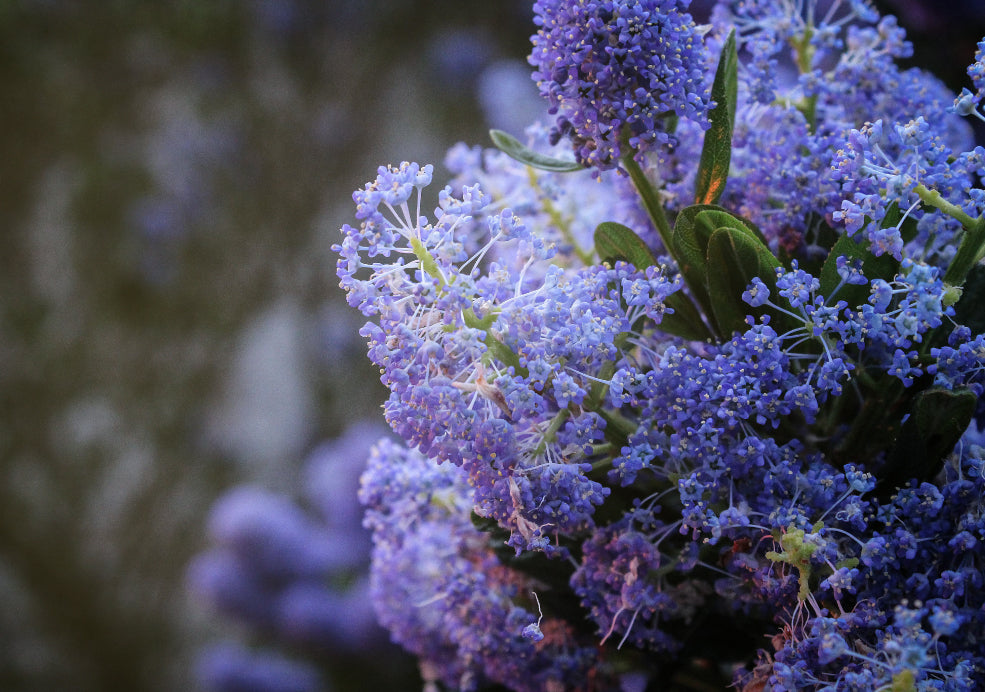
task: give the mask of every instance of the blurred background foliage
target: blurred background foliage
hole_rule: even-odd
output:
[[[447,0],[0,0],[0,576],[0,690],[192,690],[194,653],[207,641],[239,633],[188,595],[183,576],[190,558],[204,547],[204,518],[218,494],[237,483],[252,482],[294,495],[305,454],[360,420],[377,419],[384,392],[364,357],[359,316],[345,306],[334,277],[336,229],[352,219],[351,191],[373,177],[377,164],[405,160],[438,163],[454,141],[485,144],[490,125],[517,132],[540,111],[526,68],[531,10],[526,0],[471,2]],[[939,4],[889,0],[884,4],[917,25],[918,58],[930,59],[957,91],[984,22],[976,2],[943,22]],[[411,663],[393,648],[328,661],[337,689],[398,689],[417,685]]]
[[[0,13],[0,390],[0,690],[188,690],[193,654],[204,641],[222,634],[225,624],[187,596],[182,575],[191,556],[203,547],[203,518],[219,491],[246,480],[293,493],[304,453],[359,419],[377,417],[384,394],[357,333],[361,321],[340,297],[330,248],[342,223],[352,220],[351,191],[372,177],[377,165],[392,158],[437,161],[455,140],[484,141],[486,128],[479,97],[482,71],[504,59],[523,67],[531,13],[525,3],[413,2],[409,0],[179,0],[159,3],[136,0],[1,0]]]

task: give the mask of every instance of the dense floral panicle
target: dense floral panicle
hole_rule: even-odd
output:
[[[765,635],[757,666],[737,675],[740,688],[782,690],[979,689],[985,686],[982,486],[985,474],[984,338],[953,322],[964,311],[942,276],[985,209],[985,150],[972,147],[961,109],[977,111],[976,93],[957,104],[940,81],[921,71],[896,66],[912,49],[893,17],[880,18],[864,0],[725,0],[714,10],[712,30],[699,38],[682,2],[538,1],[532,62],[557,119],[549,136],[543,127],[528,131],[529,146],[554,158],[569,158],[558,138],[572,136],[576,160],[596,170],[569,175],[542,171],[501,154],[458,146],[447,158],[455,176],[429,219],[419,204],[433,171],[410,163],[387,169],[355,196],[360,228],[344,227],[339,275],[352,303],[375,319],[362,330],[390,393],[386,419],[413,451],[385,441],[373,453],[361,492],[374,538],[372,591],[381,618],[397,640],[422,657],[425,680],[465,690],[496,682],[515,689],[604,688],[607,662],[641,668],[644,684],[666,683],[663,661],[692,650],[705,655],[720,636],[703,623],[735,622]],[[627,181],[610,170],[630,153],[654,185],[645,205],[664,232],[661,204],[682,245],[664,249],[678,257],[697,306],[704,302],[694,277],[725,271],[697,219],[692,238],[680,222],[692,202],[714,60],[731,28],[738,30],[740,68],[728,181],[718,203],[759,229],[779,262],[774,276],[746,277],[736,289],[750,309],[743,327],[716,341],[689,341],[660,328],[683,284]],[[650,268],[599,259],[591,236],[598,222],[614,220],[636,230],[657,259]],[[938,400],[955,402],[939,432],[923,430],[930,383]],[[645,258],[633,238],[603,235],[604,242]],[[709,243],[707,267],[691,266],[693,240]],[[298,631],[329,618],[313,607],[294,621]],[[980,398],[971,425],[952,450],[970,408],[968,390]],[[844,233],[863,244],[838,258]],[[291,613],[305,610],[305,589],[295,590]],[[685,116],[665,131],[662,110]],[[733,663],[753,665],[753,644]]]
[[[985,620],[982,616],[981,570],[985,524],[982,505],[982,449],[967,443],[962,454],[953,457],[936,484],[915,482],[899,490],[893,498],[865,513],[865,522],[844,533],[834,534],[837,561],[853,560],[857,566],[834,569],[821,585],[837,598],[833,610],[789,621],[773,644],[776,648],[745,681],[758,678],[780,689],[824,689],[827,684],[838,689],[862,685],[864,690],[889,686],[909,675],[919,689],[976,690],[985,682]]]
[[[627,642],[634,646],[665,654],[678,650],[682,643],[660,627],[667,623],[688,624],[705,602],[707,587],[701,583],[678,580],[667,567],[677,561],[677,556],[660,553],[659,545],[665,536],[675,534],[675,526],[654,525],[641,528],[628,519],[598,531],[584,546],[582,560],[571,581],[574,591],[581,599],[604,642],[611,637],[620,647]]]
[[[977,215],[978,211],[968,200],[968,191],[976,186],[976,172],[965,167],[970,157],[956,157],[933,126],[921,116],[908,122],[890,125],[879,120],[851,132],[847,146],[838,151],[834,164],[844,177],[844,191],[851,196],[843,201],[834,219],[843,222],[849,234],[863,233],[870,242],[875,254],[889,254],[900,260],[904,247],[902,220],[894,225],[883,223],[892,204],[918,221],[916,237],[905,241],[919,253],[914,256],[940,264],[951,259],[956,245],[953,239],[961,230],[961,224],[950,216],[931,208],[919,209],[920,199],[916,191],[917,186],[938,191],[946,199],[965,205],[965,211]]]
[[[487,535],[475,528],[470,519],[472,500],[467,477],[458,467],[437,464],[416,452],[384,440],[372,451],[359,496],[367,507],[366,524],[373,530],[374,550],[370,585],[380,618],[395,640],[419,656],[426,679],[435,680],[456,689],[473,690],[488,682],[504,684],[511,689],[532,692],[551,689],[588,690],[588,679],[606,680],[593,645],[580,643],[570,628],[541,609],[531,597],[537,583],[498,563]],[[542,637],[530,636],[531,625],[536,625]],[[538,612],[522,607],[527,602]]]
[[[594,176],[588,171],[560,173],[538,170],[517,161],[499,150],[470,147],[460,143],[450,149],[444,163],[454,175],[450,185],[455,193],[478,184],[491,200],[487,208],[474,213],[477,218],[509,208],[522,217],[530,232],[556,247],[554,261],[573,268],[594,262],[593,233],[600,222],[613,221],[626,225],[648,240],[656,239],[657,233],[641,204],[635,189],[627,177],[610,170]],[[525,130],[526,145],[533,150],[561,159],[570,156],[570,146],[565,142],[550,144],[548,126],[536,122]],[[508,266],[517,259],[512,252],[501,252],[501,245],[490,250],[490,257]],[[532,267],[527,274],[536,276],[536,267]]]
[[[924,371],[922,360],[915,346],[923,342],[925,336],[955,314],[946,301],[947,288],[936,267],[906,259],[900,264],[900,272],[891,283],[878,278],[871,282],[867,304],[851,306],[844,301],[834,301],[842,287],[849,284],[862,285],[869,283],[861,273],[841,263],[842,282],[826,297],[819,294],[818,280],[793,263],[791,272],[777,272],[777,291],[797,313],[786,314],[799,325],[784,334],[784,340],[791,344],[813,339],[819,347],[813,356],[809,350],[799,352],[793,360],[809,365],[804,383],[813,387],[818,403],[823,403],[829,395],[840,395],[847,376],[860,365],[895,376],[907,387]],[[745,298],[752,304],[771,306],[779,311],[784,309],[782,304],[773,300],[763,283],[754,281]]]
[[[606,422],[586,405],[608,378],[608,369],[623,358],[621,343],[641,318],[660,323],[668,296],[680,289],[680,281],[657,266],[640,271],[621,261],[614,266],[573,266],[566,270],[544,261],[551,256],[543,242],[507,208],[490,214],[471,204],[468,219],[448,223],[458,198],[447,196],[438,224],[450,223],[440,234],[422,216],[412,230],[387,231],[398,249],[410,247],[411,263],[372,261],[368,278],[358,277],[351,267],[380,252],[365,241],[383,238],[385,233],[368,230],[375,225],[391,227],[373,207],[359,231],[346,227],[339,273],[351,296],[376,295],[366,314],[379,314],[379,322],[365,325],[370,357],[381,368],[382,380],[392,391],[384,411],[395,432],[429,456],[464,467],[475,490],[475,509],[481,516],[495,519],[511,532],[510,544],[518,550],[533,549],[566,554],[556,537],[591,529],[594,510],[607,497],[608,489],[586,475],[593,446],[603,441]],[[463,245],[454,233],[477,221],[488,226],[491,239],[467,260],[439,250]],[[371,190],[392,188],[388,181],[396,176],[405,186],[418,184],[417,168],[382,171]],[[504,267],[498,260],[512,252],[527,260]],[[463,193],[488,199],[474,188],[463,187]],[[396,202],[414,195],[401,187]]]
[[[950,336],[948,345],[931,349],[930,354],[936,359],[935,363],[928,367],[928,371],[935,376],[935,384],[951,389],[962,386],[968,386],[977,396],[981,397],[985,380],[985,335],[980,334],[972,338],[969,329],[955,329]]]
[[[729,183],[721,203],[753,221],[763,230],[773,250],[804,258],[827,251],[816,242],[846,197],[834,159],[851,131],[880,118],[888,122],[909,121],[919,114],[934,125],[935,133],[953,152],[970,148],[971,131],[960,118],[948,113],[954,96],[940,80],[916,68],[902,70],[894,61],[909,54],[910,48],[893,17],[879,18],[865,3],[769,2],[735,2],[718,3],[712,17],[719,34],[736,25],[740,44],[746,48],[748,59],[740,62],[740,85]],[[930,235],[924,231],[911,245],[917,249]],[[939,249],[946,258],[948,243],[941,241]],[[783,52],[789,48],[792,54],[785,62]]]
[[[421,205],[422,191],[431,183],[431,167],[405,162],[398,167],[380,168],[377,178],[352,195],[358,206],[356,216],[363,221],[358,228],[347,225],[343,228],[343,243],[332,247],[341,254],[337,264],[342,287],[347,290],[349,303],[368,315],[412,311],[421,293],[432,293],[452,278],[455,264],[468,258],[465,242],[473,211],[483,208],[487,201],[478,188],[465,189],[457,199],[442,193],[433,223],[422,215]]]
[[[733,27],[737,29],[739,45],[750,53],[748,66],[740,70],[740,76],[749,86],[750,91],[756,101],[767,105],[774,100],[779,84],[779,76],[786,51],[794,47],[793,63],[799,63],[802,72],[810,72],[844,49],[843,32],[845,25],[857,21],[871,23],[878,20],[878,15],[866,0],[852,0],[829,3],[816,0],[727,0],[716,4],[712,13],[712,22],[723,34]],[[878,36],[888,39],[895,49],[888,57],[906,57],[912,48],[894,33],[895,21],[891,21],[889,26],[880,28]],[[804,55],[810,58],[804,65]],[[803,55],[796,53],[797,46]]]
[[[549,100],[551,114],[556,114],[555,137],[571,136],[576,158],[585,165],[602,169],[615,167],[623,153],[623,137],[628,135],[628,145],[637,155],[655,149],[671,140],[664,121],[668,113],[703,122],[709,107],[709,91],[703,72],[704,58],[702,38],[691,16],[685,12],[690,0],[580,0],[574,3],[555,0],[538,0],[534,5],[537,32],[533,37],[533,50],[529,60],[535,68],[534,77],[542,94]]]

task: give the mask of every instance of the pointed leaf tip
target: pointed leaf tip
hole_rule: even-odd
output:
[[[734,29],[729,35],[723,47],[712,87],[712,98],[716,104],[715,108],[709,113],[710,127],[705,133],[704,141],[696,179],[695,202],[699,204],[712,204],[718,201],[724,191],[729,171],[737,97],[737,69],[738,63],[735,34]]]
[[[533,151],[511,135],[501,130],[493,129],[490,133],[490,137],[497,148],[515,160],[535,168],[551,172],[572,172],[585,169],[582,165],[576,162],[559,159]]]

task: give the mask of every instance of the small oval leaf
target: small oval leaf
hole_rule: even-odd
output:
[[[775,269],[781,265],[767,247],[747,231],[741,231],[734,228],[718,228],[709,237],[707,253],[706,286],[720,338],[729,339],[734,332],[747,330],[746,316],[767,313],[772,315],[774,311],[762,308],[754,308],[742,300],[742,295],[753,278],[758,277],[771,288],[771,293],[775,295]]]
[[[559,159],[535,152],[504,131],[493,129],[490,133],[490,137],[497,148],[515,160],[535,168],[551,172],[571,172],[584,170],[584,167],[576,162]]]
[[[696,204],[684,208],[677,215],[672,235],[673,253],[685,282],[698,305],[711,321],[713,312],[712,302],[707,292],[707,258],[708,240],[715,229],[721,227],[733,227],[761,241],[765,249],[765,241],[759,229],[748,220],[732,214],[720,206],[711,204]]]
[[[915,395],[910,410],[910,415],[902,425],[895,444],[888,457],[886,466],[881,475],[880,484],[887,488],[899,487],[913,478],[923,481],[931,479],[939,473],[945,458],[951,453],[973,418],[978,398],[969,388],[950,390],[939,387],[931,387]]]
[[[724,227],[733,228],[742,232],[761,243],[764,247],[768,246],[765,238],[757,227],[745,220],[740,218],[729,212],[714,205],[700,205],[706,207],[698,212],[694,219],[695,225],[701,235],[708,236],[715,229]]]
[[[658,264],[650,249],[636,233],[624,225],[614,222],[603,222],[595,229],[594,238],[596,251],[601,261],[612,263],[620,260],[625,261],[642,270]]]

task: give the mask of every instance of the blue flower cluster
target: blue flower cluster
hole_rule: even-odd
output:
[[[696,28],[681,2],[572,2],[535,2],[534,76],[559,118],[552,128],[531,126],[526,145],[500,138],[502,152],[455,147],[446,161],[455,176],[426,213],[434,168],[410,163],[381,168],[376,179],[354,194],[359,226],[343,226],[337,271],[351,303],[371,319],[362,331],[389,394],[385,417],[406,446],[384,440],[372,452],[360,495],[373,533],[372,593],[380,621],[415,655],[427,683],[468,690],[495,684],[518,690],[609,690],[641,680],[679,690],[737,686],[746,690],[975,690],[985,686],[983,378],[985,374],[985,257],[984,150],[974,146],[965,120],[982,100],[984,40],[969,72],[976,90],[956,97],[931,75],[895,64],[911,53],[902,28],[861,1],[717,2],[708,27]]]
[[[666,118],[669,113],[703,123],[709,106],[709,86],[705,81],[705,56],[699,30],[686,10],[691,0],[618,0],[573,2],[539,0],[533,4],[537,29],[529,62],[535,67],[534,77],[542,94],[549,100],[550,112],[558,114],[553,137],[570,136],[577,159],[587,165],[607,169],[616,167],[621,156],[628,151],[639,155],[671,140]]]
[[[370,445],[380,434],[379,426],[362,424],[353,427],[341,438],[321,445],[311,455],[304,469],[305,510],[290,497],[255,486],[235,486],[216,502],[210,514],[207,531],[213,545],[190,564],[187,577],[191,591],[219,612],[247,626],[257,641],[266,640],[316,654],[355,652],[377,645],[381,636],[369,599],[369,585],[364,573],[371,546],[356,499],[359,475]],[[326,689],[317,668],[307,661],[286,658],[266,649],[223,643],[204,651],[197,672],[205,687],[216,691],[235,690],[310,692]]]
[[[442,682],[451,689],[471,690],[494,682],[522,691],[577,689],[592,675],[601,686],[611,684],[597,674],[595,640],[561,619],[543,617],[537,592],[541,587],[537,579],[501,564],[484,533],[471,524],[469,512],[474,502],[465,472],[451,465],[440,465],[417,452],[384,440],[371,452],[359,496],[368,509],[366,521],[374,536],[372,593],[382,623],[392,631],[395,640],[420,657],[422,676],[426,682]]]

